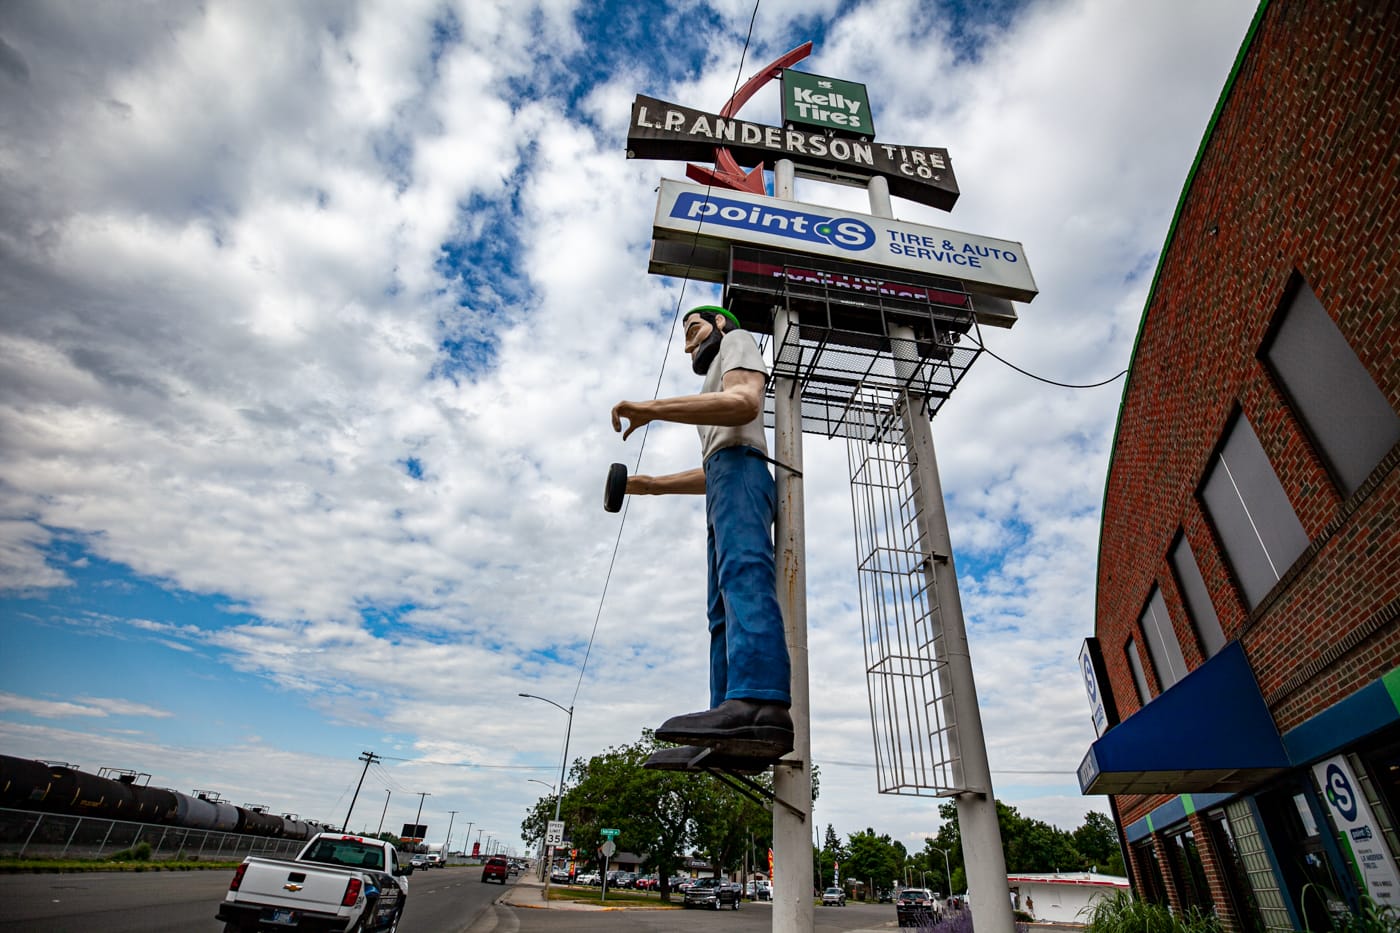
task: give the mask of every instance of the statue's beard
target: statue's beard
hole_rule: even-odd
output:
[[[723,335],[717,327],[712,326],[711,332],[692,354],[692,363],[694,374],[702,376],[706,375],[714,359],[718,352]]]

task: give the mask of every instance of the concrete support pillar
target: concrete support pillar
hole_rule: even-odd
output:
[[[809,695],[806,602],[804,494],[801,472],[803,468],[801,393],[794,379],[774,377],[775,431],[773,458],[791,469],[775,467],[778,511],[775,532],[777,596],[783,614],[791,667],[792,716],[794,732],[793,764],[778,764],[774,769],[774,795],[800,811],[801,816],[778,804],[773,807],[774,876],[772,890],[772,930],[776,933],[810,933],[814,928],[812,842],[810,699]],[[791,328],[797,327],[796,315],[780,307],[774,314],[774,369],[779,369],[779,353]],[[792,200],[794,166],[783,159],[775,166],[774,197]]]

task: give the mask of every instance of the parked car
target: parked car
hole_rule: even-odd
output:
[[[484,883],[488,881],[495,881],[503,885],[508,884],[509,866],[507,859],[501,856],[494,856],[489,858],[483,867],[481,881]]]
[[[596,872],[585,872],[577,874],[575,883],[585,885],[599,886],[601,883],[600,875]]]
[[[739,886],[717,878],[702,878],[695,881],[684,891],[683,908],[708,908],[717,910],[726,905],[735,910],[739,909],[740,893]]]
[[[900,891],[896,899],[897,920],[899,927],[930,927],[941,919],[940,905],[930,890],[922,888],[906,888]]]
[[[551,883],[570,883],[570,877],[567,869],[561,868],[556,868],[551,871],[550,878]]]
[[[825,889],[822,896],[822,906],[846,906],[846,897],[843,888],[833,886]]]

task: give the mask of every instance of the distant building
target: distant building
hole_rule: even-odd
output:
[[[1085,923],[1085,912],[1096,899],[1130,889],[1129,878],[1086,872],[1066,873],[1051,873],[1013,874],[1008,876],[1008,884],[1016,899],[1017,909],[1030,913],[1037,921],[1078,923]]]
[[[1330,930],[1334,911],[1400,902],[1400,520],[1400,60],[1400,7],[1394,2],[1265,0],[1252,24],[1188,179],[1147,301],[1124,394],[1106,487],[1098,566],[1095,636],[1086,646],[1086,675],[1100,733],[1079,770],[1084,792],[1109,795],[1124,836],[1133,888],[1154,901],[1216,913],[1228,931]]]

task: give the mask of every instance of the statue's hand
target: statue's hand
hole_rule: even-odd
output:
[[[613,429],[619,432],[623,432],[623,441],[627,440],[634,431],[650,422],[651,418],[646,414],[643,403],[623,401],[615,405],[611,412],[611,418]],[[624,432],[622,423],[624,419],[629,423]]]

